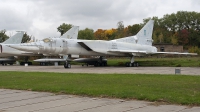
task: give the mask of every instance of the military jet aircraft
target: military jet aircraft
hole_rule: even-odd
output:
[[[21,43],[24,33],[23,31],[17,31],[17,33],[3,42],[4,43],[0,43],[0,57],[4,57],[5,58],[0,58],[0,64],[4,65],[9,64],[11,65],[16,61],[13,55],[11,55],[13,56],[4,54],[1,52],[5,52],[2,50],[6,50],[7,49],[3,49],[2,46],[2,45],[7,44],[17,44]],[[8,56],[10,57],[7,57]]]
[[[34,42],[26,44],[18,44],[8,45],[9,47],[14,48],[20,50],[31,52],[39,54],[44,54],[49,55],[47,54],[56,55],[72,55],[70,54],[78,55],[99,56],[99,61],[96,61],[95,66],[105,65],[102,57],[107,56],[118,56],[131,57],[131,58],[130,62],[126,63],[126,66],[132,67],[133,66],[138,66],[138,62],[134,62],[134,57],[137,56],[143,56],[151,54],[175,54],[194,55],[198,55],[195,53],[189,53],[169,52],[158,52],[156,47],[152,46],[152,41],[153,43],[152,36],[154,21],[150,20],[136,35],[108,41],[106,40],[85,40],[75,39],[55,38],[49,38],[43,39],[43,42],[41,43]],[[65,68],[70,68],[71,66],[68,60],[67,59],[64,65]]]
[[[65,62],[68,57],[68,55],[63,55],[63,58],[50,58],[48,57],[34,60],[35,62],[39,62],[41,66],[45,66],[52,62],[54,62],[56,66],[58,63],[59,62]],[[68,30],[65,34],[64,34],[59,38],[72,39],[77,39],[78,35],[79,27],[77,26],[73,26],[72,28]],[[48,56],[52,56],[53,55],[54,57],[54,54],[50,55],[52,54],[44,54],[42,55]],[[78,56],[73,55],[70,55],[70,57],[76,57]],[[41,41],[39,42],[42,43],[45,39]]]
[[[18,43],[9,43],[5,42],[7,43],[3,44],[0,45],[1,49],[0,56],[26,56],[25,60],[24,62],[20,62],[20,65],[25,65],[23,64],[28,63],[29,66],[30,64],[31,66],[32,62],[28,62],[28,60],[27,56],[41,56],[43,55],[48,56],[52,56],[51,54],[39,53],[35,53],[27,51],[20,50],[13,48],[7,46],[10,44],[20,44]],[[61,40],[61,38],[70,39],[77,39],[78,31],[79,27],[77,26],[73,26],[73,27],[60,37]],[[43,65],[44,60],[45,60],[45,62],[49,59],[40,59],[38,62],[41,62]],[[31,43],[43,44],[43,41],[39,41],[37,42],[33,42]],[[48,39],[44,39],[45,42],[49,40],[51,38],[46,38]],[[21,45],[29,45],[29,43],[24,43]],[[55,59],[51,59],[48,61],[54,61],[58,59],[53,60]],[[30,45],[28,48],[31,47]],[[21,41],[20,42],[21,44]]]

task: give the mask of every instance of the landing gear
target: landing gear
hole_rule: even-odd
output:
[[[8,64],[6,63],[2,63],[2,66],[6,66]]]
[[[96,67],[103,66],[107,66],[107,61],[102,61],[104,62],[95,62],[94,65]]]
[[[138,62],[134,62],[134,56],[131,57],[131,62],[128,62],[124,65],[127,67],[138,67],[139,66]]]
[[[20,65],[26,65],[24,64],[32,65],[32,62],[27,62],[29,61],[25,62],[20,62]]]
[[[64,63],[64,68],[71,68],[71,64],[67,62]]]
[[[24,64],[32,65],[32,62],[29,62],[28,59],[29,57],[27,55],[24,59],[24,61],[20,62],[20,65],[26,65]]]
[[[40,62],[40,66],[48,66],[50,64],[47,62]]]
[[[126,65],[126,67],[138,67],[140,65],[136,62],[132,62],[134,63],[127,62]]]
[[[94,63],[95,68],[96,67],[103,66],[107,66],[107,60],[102,58],[104,57],[102,56],[100,56],[99,60],[95,62]]]

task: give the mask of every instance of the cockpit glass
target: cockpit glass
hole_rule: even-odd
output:
[[[52,41],[48,38],[46,38],[42,40],[44,41],[42,42],[46,42],[45,43]]]

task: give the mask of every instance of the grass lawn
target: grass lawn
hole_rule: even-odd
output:
[[[200,67],[200,57],[181,57],[165,58],[149,57],[135,57],[135,61],[139,63],[139,66],[156,66],[173,67]],[[126,62],[130,62],[130,58],[126,58],[122,57],[123,58],[108,58],[108,65],[111,66],[124,66]]]
[[[129,99],[134,99],[152,101],[164,102],[172,104],[195,105],[200,106],[200,76],[173,75],[154,75],[132,74],[93,74],[59,73],[53,73],[31,72],[0,72],[0,88],[17,89],[37,91],[44,91],[51,92],[59,94],[72,94],[85,96],[100,97],[116,98]]]

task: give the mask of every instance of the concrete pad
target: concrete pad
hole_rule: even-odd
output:
[[[7,94],[9,93],[3,94],[0,95],[0,99],[4,99],[8,98],[15,97],[25,96],[31,94],[36,94],[33,92],[28,92],[30,91],[26,92],[15,92],[11,93]],[[6,96],[5,97],[5,95],[6,95]]]
[[[112,99],[104,98],[96,98],[84,97],[72,95],[56,95],[52,93],[41,92],[21,91],[0,89],[1,92],[5,91],[12,94],[1,94],[0,97],[4,98],[6,99],[0,99],[0,112],[36,112],[34,111],[41,112],[72,112],[124,112],[153,112],[158,111],[167,112],[172,111],[187,112],[199,112],[200,108],[200,107],[191,107],[175,105],[152,105],[155,103],[150,102],[131,100]],[[17,97],[12,97],[14,96],[19,96]],[[15,94],[17,95],[12,95]]]
[[[19,93],[23,91],[18,90],[14,90],[12,91],[5,89],[0,89],[0,95],[7,94]]]
[[[20,97],[16,100],[12,99],[14,98],[8,97],[10,98],[9,100],[11,101],[6,102],[2,102],[1,100],[0,105],[0,109],[12,108],[17,107],[28,105],[40,103],[48,101],[57,100],[62,99],[62,97],[50,96],[49,94],[48,96],[41,93],[42,94],[34,94],[30,96],[22,96]]]
[[[125,111],[123,112],[128,112],[128,111],[137,109],[142,108],[144,108],[147,104],[147,102],[139,101],[126,101],[119,100],[117,101],[119,102],[108,105],[105,105],[100,107],[87,109],[88,110],[83,110],[83,112],[121,112]],[[113,100],[111,99],[110,99],[108,100]]]
[[[89,109],[103,106],[108,104],[111,103],[110,101],[108,101],[96,100],[95,98],[91,98],[86,100],[80,99],[79,99],[80,101],[76,103],[69,103],[65,105],[61,105],[56,107],[47,108],[41,111],[41,112],[45,110],[47,112],[54,112],[60,110],[58,111],[63,112],[70,111],[68,112],[80,111]],[[113,103],[115,103],[115,102],[111,102]]]
[[[44,97],[48,96],[50,96],[44,93],[33,93],[31,94],[24,95],[23,93],[23,95],[19,95],[16,97],[11,97],[13,98],[9,97],[6,98],[0,99],[2,104],[3,103],[14,102],[18,101],[31,99]]]
[[[27,111],[28,108],[28,111],[43,111],[48,110],[45,112],[49,112],[50,111],[47,109],[51,109],[50,110],[56,107],[65,106],[73,104],[79,104],[81,102],[85,102],[90,100],[83,100],[83,101],[79,98],[73,97],[75,98],[71,98],[67,97],[66,98],[60,97],[59,99],[51,100],[45,100],[44,102],[44,100],[36,102],[32,103],[34,102],[29,103],[25,105],[15,107],[9,108],[9,110],[14,111],[20,112],[24,112]],[[58,97],[60,96],[55,96]]]
[[[181,111],[182,112],[199,112],[200,111],[200,107],[187,107],[187,108]]]
[[[180,112],[188,107],[183,106],[169,105],[161,105],[159,106],[147,106],[143,108],[139,108],[134,110],[129,111],[132,112],[134,111],[135,112]]]

